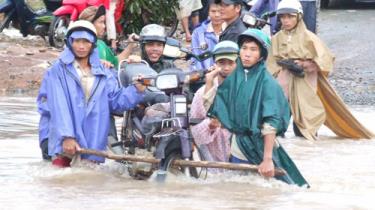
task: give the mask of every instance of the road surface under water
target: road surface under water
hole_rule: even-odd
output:
[[[375,140],[358,141],[338,139],[327,128],[322,128],[319,132],[321,140],[313,142],[294,137],[290,127],[285,138],[280,141],[310,184],[310,189],[287,185],[281,182],[273,180],[266,180],[257,175],[242,176],[232,172],[228,172],[220,174],[208,174],[207,179],[194,179],[181,176],[169,175],[165,184],[159,184],[152,178],[147,181],[134,180],[128,174],[125,166],[110,160],[102,165],[94,165],[80,164],[76,167],[63,169],[54,168],[49,163],[41,161],[41,157],[38,145],[38,136],[37,129],[39,117],[35,105],[35,98],[21,97],[0,97],[0,209],[136,209],[194,209],[198,210],[211,209],[371,209],[375,204],[373,197],[375,193],[375,183],[372,179],[375,175]],[[375,107],[352,107],[353,114],[371,130],[375,131]]]

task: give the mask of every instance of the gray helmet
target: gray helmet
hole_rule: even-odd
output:
[[[212,52],[215,62],[223,58],[224,58],[235,61],[237,59],[239,51],[239,47],[238,47],[237,43],[236,43],[232,41],[226,40],[218,43],[214,48]]]
[[[141,43],[145,43],[155,41],[157,41],[165,43],[166,41],[166,33],[164,27],[156,24],[149,24],[145,26],[144,26],[141,31],[140,34],[140,39]]]
[[[238,54],[239,50],[238,44],[232,41],[226,40],[227,41],[222,41],[217,44],[212,51],[213,55],[228,54]]]

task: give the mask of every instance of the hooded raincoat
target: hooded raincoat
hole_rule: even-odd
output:
[[[235,140],[241,151],[250,163],[255,164],[259,164],[263,161],[264,145],[264,141],[261,131],[263,123],[267,123],[276,129],[276,135],[281,135],[287,130],[289,122],[290,116],[289,106],[279,85],[272,77],[266,69],[263,61],[261,61],[249,69],[244,69],[240,61],[234,72],[226,78],[218,88],[214,102],[208,113],[209,116],[218,118],[224,127],[236,135]],[[275,143],[273,151],[273,160],[275,167],[283,168],[288,174],[277,178],[291,184],[296,184],[300,186],[307,185],[306,181],[281,145]]]
[[[122,112],[136,106],[143,98],[143,93],[139,93],[133,85],[126,88],[120,88],[119,84],[111,72],[103,67],[100,61],[97,49],[94,49],[90,56],[89,60],[91,67],[91,72],[95,78],[88,99],[86,99],[77,71],[74,67],[75,56],[67,47],[59,58],[45,74],[37,99],[38,109],[41,115],[40,124],[40,132],[44,137],[48,136],[48,152],[51,157],[63,153],[62,144],[64,138],[69,137],[75,138],[80,147],[97,150],[106,150],[109,125],[109,117],[110,112]],[[104,163],[104,158],[91,155],[81,155],[82,158]]]
[[[284,90],[286,96],[288,97],[294,122],[297,126],[304,137],[311,140],[317,139],[316,134],[321,125],[324,124],[340,137],[357,139],[372,138],[374,135],[359,123],[349,111],[341,99],[330,85],[327,79],[327,75],[332,71],[333,67],[334,57],[329,50],[318,37],[307,29],[302,19],[300,19],[296,27],[291,31],[282,30],[272,37],[272,43],[267,62],[268,69],[277,79]],[[308,60],[313,61],[314,66],[313,70],[305,69],[305,77],[301,78],[295,76],[285,69],[283,69],[275,62],[282,59],[291,59]]]

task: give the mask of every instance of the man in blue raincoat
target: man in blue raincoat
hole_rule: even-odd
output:
[[[37,100],[38,105],[38,109],[41,115],[40,126],[40,135],[41,144],[47,144],[43,141],[48,138],[48,155],[52,157],[52,164],[57,166],[64,167],[69,166],[72,158],[80,148],[85,148],[97,150],[104,150],[106,149],[109,126],[109,117],[110,112],[122,112],[136,106],[143,98],[144,86],[140,84],[132,85],[126,88],[120,88],[116,79],[110,71],[102,66],[98,51],[95,45],[97,37],[95,28],[90,22],[81,20],[73,23],[69,28],[67,34],[67,46],[58,59],[46,73],[41,86]],[[92,155],[81,155],[81,159],[85,159],[99,163],[104,162],[104,158]]]

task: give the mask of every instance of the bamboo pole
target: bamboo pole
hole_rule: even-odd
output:
[[[225,162],[202,161],[184,160],[174,160],[171,164],[176,166],[191,167],[214,168],[228,169],[231,170],[242,170],[254,172],[258,173],[258,166],[249,164],[241,164]],[[155,164],[161,163],[159,159],[157,159],[148,157],[131,155],[120,155],[110,154],[106,152],[93,150],[89,149],[82,149],[78,151],[81,154],[94,155],[110,159],[117,160],[121,160],[137,162],[143,162]],[[283,169],[277,168],[275,170],[275,176],[282,176],[287,174]]]

